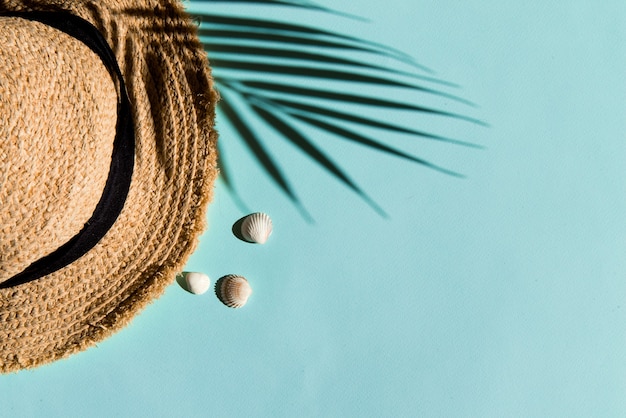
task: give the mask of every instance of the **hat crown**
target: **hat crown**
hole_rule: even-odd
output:
[[[99,57],[81,42],[62,32],[41,23],[14,17],[0,17],[0,151],[0,284],[22,271],[35,261],[51,253],[79,232],[91,216],[102,194],[109,170],[117,117],[117,91],[112,79]]]

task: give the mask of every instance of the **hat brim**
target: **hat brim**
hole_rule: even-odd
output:
[[[128,90],[135,126],[135,166],[126,202],[117,220],[96,246],[76,261],[60,270],[32,282],[0,290],[0,371],[7,372],[33,367],[62,358],[91,346],[124,327],[130,320],[171,283],[195,248],[198,237],[205,228],[206,208],[212,196],[213,184],[218,174],[214,113],[218,96],[213,86],[206,54],[198,40],[195,26],[178,1],[161,2],[132,0],[112,1],[11,1],[0,1],[0,11],[67,11],[90,22],[101,32],[114,52]]]

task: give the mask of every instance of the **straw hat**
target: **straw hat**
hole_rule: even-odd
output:
[[[8,372],[40,365],[85,349],[124,327],[146,304],[161,294],[184,265],[205,225],[205,214],[216,175],[216,133],[213,126],[216,98],[206,56],[197,38],[195,26],[177,0],[0,0],[0,372]]]

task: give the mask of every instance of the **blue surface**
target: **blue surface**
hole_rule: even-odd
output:
[[[490,128],[435,117],[421,118],[402,112],[387,112],[388,119],[474,142],[486,149],[431,143],[385,132],[383,140],[465,175],[463,180],[321,135],[317,140],[390,215],[385,219],[297,151],[277,141],[274,149],[316,223],[308,224],[262,173],[225,124],[219,125],[227,159],[236,169],[238,189],[251,210],[270,213],[276,230],[265,246],[248,245],[232,237],[231,226],[243,214],[220,182],[209,214],[210,228],[187,267],[208,273],[214,281],[225,273],[247,275],[255,293],[241,310],[225,309],[213,295],[191,296],[174,284],[125,330],[84,353],[39,369],[0,377],[0,412],[1,416],[493,416],[626,416],[626,219],[626,140],[626,46],[626,3],[582,1],[543,2],[360,0],[324,2],[327,6],[371,19],[370,23],[309,13],[316,24],[396,47],[437,71],[437,76],[463,86],[448,90],[480,105],[475,108],[444,100],[435,104],[487,121]],[[383,90],[381,94],[427,102],[430,98]]]

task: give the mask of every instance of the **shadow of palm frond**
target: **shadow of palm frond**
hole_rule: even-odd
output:
[[[324,7],[313,2],[305,1],[274,0],[273,0],[193,0],[197,3],[225,3],[240,4],[263,5],[284,6],[325,12],[341,16],[349,17],[360,20],[365,20],[360,17],[352,15]]]
[[[388,110],[399,110],[444,117],[479,125],[487,125],[482,121],[456,113],[373,94],[373,89],[402,89],[468,106],[474,104],[458,96],[445,92],[443,88],[458,87],[452,83],[433,77],[432,71],[402,52],[387,46],[317,27],[274,18],[246,16],[239,7],[235,15],[211,12],[208,4],[253,4],[276,8],[298,8],[310,12],[330,13],[346,17],[350,16],[305,1],[269,0],[193,0],[189,12],[198,22],[200,39],[209,54],[215,82],[222,97],[219,110],[272,181],[291,201],[307,219],[312,220],[285,174],[254,127],[260,123],[297,148],[335,178],[357,194],[382,216],[386,216],[384,210],[360,188],[336,162],[314,143],[308,132],[312,129],[457,177],[462,175],[391,146],[363,132],[364,128],[411,135],[422,139],[478,148],[475,144],[388,122],[380,117],[367,116],[362,112],[347,111],[344,107],[363,107]],[[237,202],[242,202],[234,186],[229,168],[220,158],[221,178]],[[405,70],[375,63],[370,57],[379,57],[385,62],[395,62]]]

